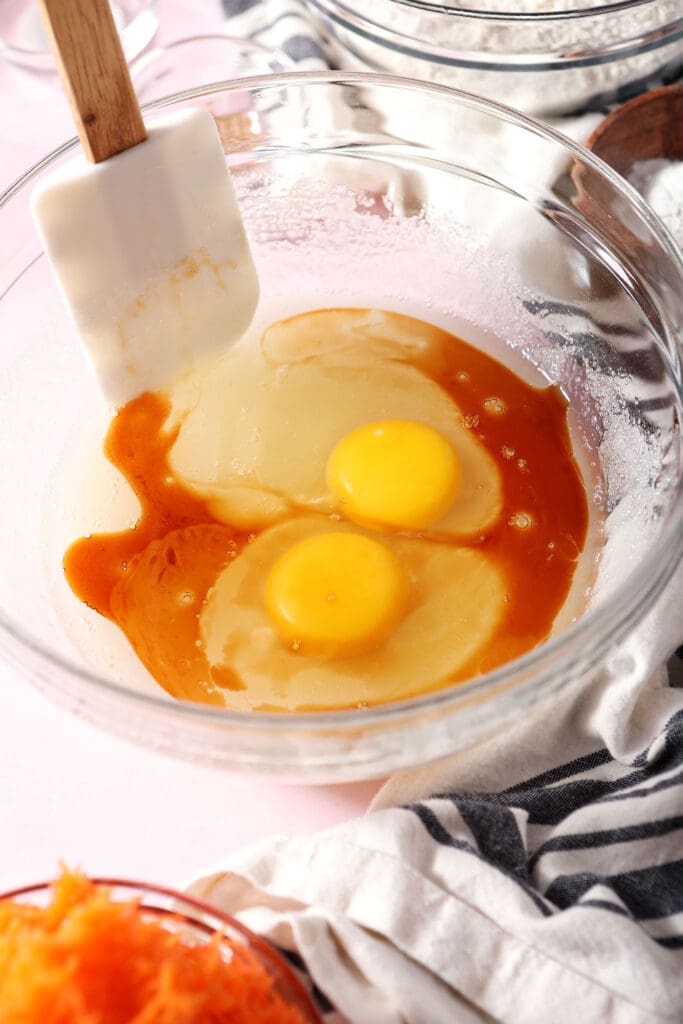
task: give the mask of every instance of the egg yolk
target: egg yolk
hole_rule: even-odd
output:
[[[395,419],[369,423],[348,434],[335,447],[328,460],[326,471],[327,485],[349,519],[363,525],[421,529],[437,521],[447,512],[455,497],[460,481],[460,466],[458,458],[450,443],[434,428],[419,422]]]
[[[326,657],[347,656],[368,652],[384,642],[401,619],[406,606],[408,588],[407,579],[396,557],[382,543],[357,534],[335,532],[310,536],[294,545],[276,561],[266,581],[265,604],[269,615],[282,639],[299,653]]]

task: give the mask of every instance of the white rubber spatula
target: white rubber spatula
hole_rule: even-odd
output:
[[[118,407],[144,391],[161,388],[198,361],[235,341],[247,329],[258,303],[258,283],[220,139],[213,118],[206,110],[188,109],[144,125],[107,0],[38,0],[86,156],[65,164],[35,188],[31,207],[45,250],[106,398]]]

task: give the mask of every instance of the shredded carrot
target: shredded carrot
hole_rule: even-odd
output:
[[[0,901],[0,1019],[3,1024],[267,1024],[304,1024],[303,1012],[288,1005],[274,988],[271,977],[253,952],[238,942],[230,942],[230,960],[225,960],[226,937],[218,932],[205,943],[191,945],[184,941],[181,927],[171,931],[134,901],[116,902],[106,888],[95,885],[81,874],[66,871],[54,884],[51,903],[43,909],[13,901]]]

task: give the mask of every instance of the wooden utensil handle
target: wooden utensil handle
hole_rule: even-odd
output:
[[[57,63],[63,86],[70,103],[79,136],[88,159],[98,163],[145,140],[146,130],[132,84],[127,64],[108,0],[38,0],[41,14]]]

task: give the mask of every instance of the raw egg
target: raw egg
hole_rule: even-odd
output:
[[[376,535],[352,524],[335,522],[321,516],[303,516],[267,529],[224,568],[209,594],[198,623],[211,678],[221,679],[226,665],[238,679],[228,702],[234,708],[323,708],[388,701],[440,685],[476,665],[477,656],[491,639],[505,611],[505,578],[490,559],[478,551],[412,538]],[[310,565],[321,558],[328,563],[329,577],[320,565]],[[329,595],[342,600],[338,614]],[[290,615],[281,608],[289,601]],[[288,592],[290,585],[296,593],[293,600]]]
[[[170,466],[177,479],[208,503],[216,518],[232,525],[251,529],[282,520],[296,512],[349,513],[355,502],[340,508],[345,496],[329,484],[328,459],[341,470],[341,456],[359,461],[363,435],[353,433],[379,420],[394,423],[389,444],[365,443],[366,457],[374,450],[374,466],[399,445],[405,455],[412,442],[412,466],[424,476],[442,473],[417,503],[427,501],[426,511],[412,513],[411,522],[397,525],[445,536],[462,537],[481,531],[498,518],[502,501],[500,475],[493,458],[464,422],[463,413],[451,396],[424,372],[406,362],[404,318],[388,314],[374,326],[376,337],[366,337],[358,311],[347,311],[349,316],[312,314],[318,341],[309,340],[310,325],[298,317],[265,331],[261,348],[242,346],[228,352],[221,361],[179,383],[170,396],[179,433],[171,451]],[[416,477],[412,493],[415,501],[425,481]]]
[[[460,464],[453,447],[439,432],[424,424],[406,420],[387,420],[364,425],[342,439],[333,450],[327,463],[326,477],[329,490],[337,499],[344,514],[355,522],[369,526],[421,530],[442,519],[455,500],[460,480]]]
[[[389,636],[400,620],[406,603],[407,580],[399,562],[386,546],[369,537],[335,531],[330,533],[314,533],[287,550],[272,567],[265,585],[265,606],[280,636],[296,650],[306,654],[339,657],[365,653],[376,648]]]
[[[395,701],[452,685],[515,658],[546,639],[567,597],[588,530],[588,502],[569,439],[566,401],[557,387],[533,387],[495,359],[445,331],[414,318],[375,310],[340,309],[308,312],[277,323],[177,382],[167,393],[144,394],[120,410],[111,425],[104,451],[129,482],[140,505],[140,518],[131,529],[80,538],[67,550],[64,563],[67,579],[80,600],[117,623],[152,676],[174,697],[247,711],[351,708]]]

